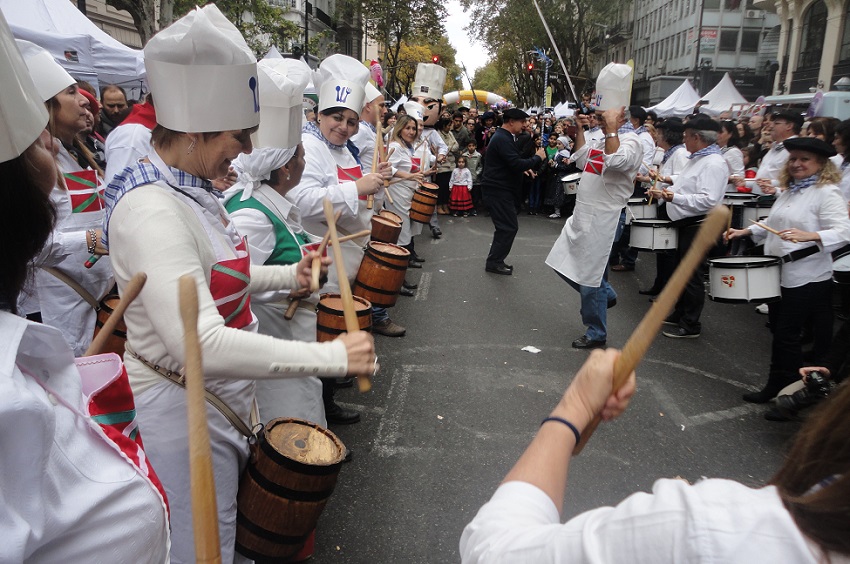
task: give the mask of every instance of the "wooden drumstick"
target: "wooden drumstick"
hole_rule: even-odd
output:
[[[311,292],[316,292],[320,289],[321,259],[322,254],[324,253],[329,241],[330,231],[327,231],[322,240],[317,250],[319,257],[313,259],[311,266],[312,270],[311,286],[310,288]],[[334,217],[334,222],[338,221],[341,216],[342,211],[338,211]]]
[[[375,115],[376,143],[373,153],[373,158],[372,162],[371,173],[376,173],[378,164],[379,164],[381,155],[380,149],[381,145],[380,140],[382,141],[382,136],[380,133],[381,129],[380,124],[380,112],[378,111]],[[367,209],[373,209],[374,203],[374,195],[370,194],[367,198]]]
[[[716,241],[727,220],[727,216],[731,213],[727,207],[721,205],[708,214],[690,248],[652,306],[632,333],[622,350],[614,366],[612,393],[618,391],[626,382],[629,376],[635,369],[654,340],[665,319],[674,306],[698,265]],[[581,434],[581,442],[576,445],[573,455],[579,454],[602,419],[598,414]]]
[[[751,223],[758,226],[775,235],[780,236],[781,236],[781,232],[778,231],[756,220],[755,220],[750,219]]]
[[[180,312],[184,330],[186,397],[188,417],[189,441],[189,454],[193,524],[195,548],[195,561],[201,563],[221,563],[217,508],[209,431],[207,421],[200,339],[197,329],[199,307],[196,283],[192,276],[186,275],[179,278],[179,298]]]
[[[331,202],[325,198],[324,203],[324,212],[328,224],[334,259],[336,264],[339,288],[343,306],[344,318],[347,332],[352,333],[360,330],[350,285],[344,268],[342,252],[339,242]],[[371,382],[368,375],[357,375],[359,392],[365,393],[371,389]]]
[[[387,200],[390,205],[394,205],[394,202],[390,193],[386,188],[391,184],[389,178],[384,180],[385,191],[385,195]],[[389,150],[388,155],[387,153],[386,162],[391,157],[395,150],[395,146]],[[382,144],[383,147],[383,141]]]
[[[92,356],[100,353],[105,345],[106,341],[113,332],[118,323],[122,318],[128,306],[138,295],[142,289],[146,281],[146,273],[139,272],[132,277],[125,288],[120,300],[113,312],[106,321],[96,337],[94,338],[86,351],[84,356]]]
[[[292,320],[297,309],[300,303],[301,298],[294,298],[290,300],[290,303],[284,314],[284,319],[288,321]]]
[[[359,238],[367,236],[371,234],[371,230],[362,230],[362,231],[352,234],[341,237],[339,237],[338,242],[340,243]]]

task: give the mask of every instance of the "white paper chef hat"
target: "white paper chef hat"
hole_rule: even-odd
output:
[[[301,140],[301,131],[304,119],[303,104],[304,91],[309,82],[312,71],[307,64],[300,60],[268,58],[258,62],[258,73],[260,88],[262,92],[261,103],[261,119],[259,128],[252,138],[256,147],[288,148],[296,146]]]
[[[318,70],[313,73],[313,82],[319,93],[318,113],[330,108],[341,107],[351,109],[359,115],[362,109],[365,96],[365,86],[369,79],[370,71],[360,62],[346,55],[334,54],[323,60]]]
[[[4,162],[20,156],[36,139],[45,128],[48,121],[48,114],[42,99],[30,75],[4,17],[0,12],[0,75],[3,79],[0,83],[0,162]]]
[[[33,82],[43,102],[47,101],[60,92],[75,83],[75,79],[59,64],[47,50],[31,42],[18,39],[17,44]]]
[[[364,104],[368,103],[373,101],[382,95],[381,91],[370,82],[367,82],[365,88],[365,97]]]
[[[422,105],[416,102],[406,102],[403,106],[408,116],[415,118],[419,122],[423,121],[425,109]]]
[[[447,73],[446,69],[442,66],[430,63],[418,63],[414,83],[410,97],[416,97],[420,96],[432,98],[438,100],[442,100],[444,85]]]
[[[256,59],[240,33],[225,17],[213,3],[201,8],[197,8],[154,36],[144,49],[148,83],[156,103],[157,122],[168,129],[183,132],[211,132],[246,129],[259,125],[260,109]]]
[[[596,81],[596,93],[591,102],[594,109],[603,111],[630,105],[630,99],[633,68],[624,64],[608,63],[600,72]]]

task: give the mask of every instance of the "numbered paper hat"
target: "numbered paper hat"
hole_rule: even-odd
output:
[[[37,138],[47,125],[48,114],[42,99],[31,77],[3,15],[0,12],[0,75],[3,79],[0,83],[0,163],[19,157]]]
[[[368,103],[373,101],[383,95],[382,94],[381,91],[377,88],[370,82],[367,82],[365,88],[365,99],[364,103]]]
[[[304,117],[303,108],[304,91],[310,80],[311,70],[304,61],[293,59],[263,59],[258,64],[258,73],[260,88],[262,92],[261,103],[261,112],[262,116],[259,129],[253,136],[254,144],[258,147],[289,148],[297,145],[301,140],[301,132]]]
[[[144,48],[145,64],[149,86],[156,102],[157,123],[169,129],[181,132],[212,132],[247,129],[259,125],[260,107],[256,59],[240,33],[225,17],[213,3],[201,8],[197,8],[154,36]]]
[[[362,63],[351,57],[339,54],[335,54],[323,60],[318,70],[313,73],[313,82],[319,93],[318,113],[331,108],[341,107],[350,109],[359,115],[362,109],[365,97],[365,86],[369,79],[370,71]]]
[[[601,70],[596,81],[596,93],[591,102],[594,109],[602,111],[624,107],[628,107],[630,103],[631,86],[633,69],[629,66],[624,64],[610,63]]]
[[[403,106],[407,115],[415,119],[420,122],[424,120],[425,108],[420,104],[416,102],[405,102]]]
[[[419,63],[417,66],[411,97],[417,97],[421,96],[438,100],[442,100],[445,81],[447,73],[446,69],[442,66],[430,63]]]
[[[58,64],[50,53],[42,47],[28,41],[18,39],[17,44],[36,89],[43,102],[45,102],[68,87],[75,83],[75,79],[62,67]]]

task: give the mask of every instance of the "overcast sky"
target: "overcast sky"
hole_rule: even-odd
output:
[[[471,42],[468,33],[463,29],[467,24],[469,17],[464,13],[459,0],[448,0],[446,7],[449,15],[445,23],[448,39],[457,52],[456,56],[457,64],[464,63],[469,74],[473,77],[476,70],[486,64],[489,59],[489,53],[480,42]],[[470,86],[464,77],[464,87]]]

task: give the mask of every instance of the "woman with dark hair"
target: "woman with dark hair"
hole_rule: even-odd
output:
[[[831,144],[833,142],[835,135],[835,130],[840,122],[837,118],[831,117],[816,117],[809,121],[806,131],[808,137],[814,137]]]
[[[50,197],[57,214],[54,232],[48,248],[39,255],[35,280],[39,308],[29,301],[22,306],[27,314],[40,309],[42,322],[60,329],[76,355],[82,355],[90,343],[94,332],[97,313],[93,307],[113,286],[112,268],[108,257],[102,258],[88,269],[85,265],[91,255],[107,253],[101,242],[104,213],[102,182],[102,172],[77,135],[86,128],[87,102],[76,82],[52,57],[47,51],[31,43],[18,40],[31,77],[49,113],[48,131],[59,141],[56,159],[60,175]],[[47,267],[55,268],[79,286],[74,288],[47,271]]]
[[[761,391],[744,394],[744,400],[753,403],[765,403],[774,398],[783,387],[798,380],[798,369],[803,366],[801,334],[804,325],[811,322],[814,341],[811,357],[818,364],[827,354],[832,336],[832,259],[830,252],[850,243],[850,224],[846,204],[839,191],[840,174],[828,157],[835,154],[834,148],[822,140],[806,137],[788,139],[783,143],[790,154],[779,179],[782,190],[762,224],[742,229],[730,229],[726,235],[727,241],[750,235],[757,242],[765,240],[765,255],[782,257],[781,282],[781,300],[772,304],[769,309],[770,326],[773,336],[771,359],[767,383]]]
[[[637,492],[615,506],[592,509],[561,524],[560,519],[575,445],[595,415],[607,421],[617,417],[625,410],[635,390],[634,373],[619,391],[612,391],[613,368],[619,353],[611,349],[592,353],[527,448],[490,499],[464,529],[459,545],[463,564],[535,562],[541,564],[574,562],[652,564],[691,562],[721,562],[731,564],[749,564],[753,562],[788,562],[807,564],[835,561],[845,562],[850,555],[850,520],[846,519],[850,495],[850,386],[844,384],[813,413],[797,436],[781,468],[765,487],[757,489],[726,479],[704,479],[692,485],[681,479],[661,479],[655,482],[650,493]]]
[[[731,177],[744,177],[744,170],[743,155],[741,149],[741,142],[735,122],[728,120],[720,121],[720,130],[717,136],[717,145],[721,148],[721,152],[729,170],[730,179],[726,191],[736,191],[736,188],[732,181]]]
[[[199,304],[198,330],[203,354],[206,389],[218,398],[220,409],[207,402],[207,420],[210,429],[222,562],[234,562],[237,484],[250,456],[246,435],[255,393],[255,380],[318,375],[330,377],[371,373],[376,365],[371,335],[355,331],[329,343],[294,342],[256,333],[258,322],[251,309],[251,294],[285,290],[301,290],[310,286],[310,266],[317,253],[311,253],[293,265],[251,265],[246,242],[223,207],[209,180],[225,175],[236,156],[253,151],[251,136],[260,120],[256,59],[242,37],[214,4],[194,10],[152,38],[145,47],[145,68],[157,106],[151,151],[145,160],[117,175],[107,189],[108,213],[106,239],[113,253],[116,280],[122,290],[137,271],[147,273],[146,287],[126,311],[127,339],[126,362],[149,457],[163,481],[172,512],[172,563],[195,562],[189,471],[186,394],[175,374],[184,364],[183,328],[179,313],[178,280],[187,275],[196,281]],[[197,104],[197,92],[207,92],[208,103]],[[190,82],[194,89],[173,88]],[[288,119],[277,125],[288,130]]]
[[[120,361],[114,353],[77,360],[59,330],[15,316],[17,298],[30,272],[33,259],[51,237],[55,215],[50,196],[57,182],[53,140],[46,128],[49,116],[22,60],[5,20],[0,14],[0,176],[0,228],[3,268],[0,277],[0,334],[4,343],[0,355],[0,487],[3,499],[0,510],[3,534],[2,560],[12,562],[70,562],[167,563],[169,542],[168,513],[157,476],[147,463],[132,412],[133,402]],[[112,416],[117,423],[104,422]]]
[[[746,122],[740,121],[736,125],[736,129],[738,133],[740,140],[740,146],[744,147],[748,145],[752,142],[754,135],[752,130]]]

